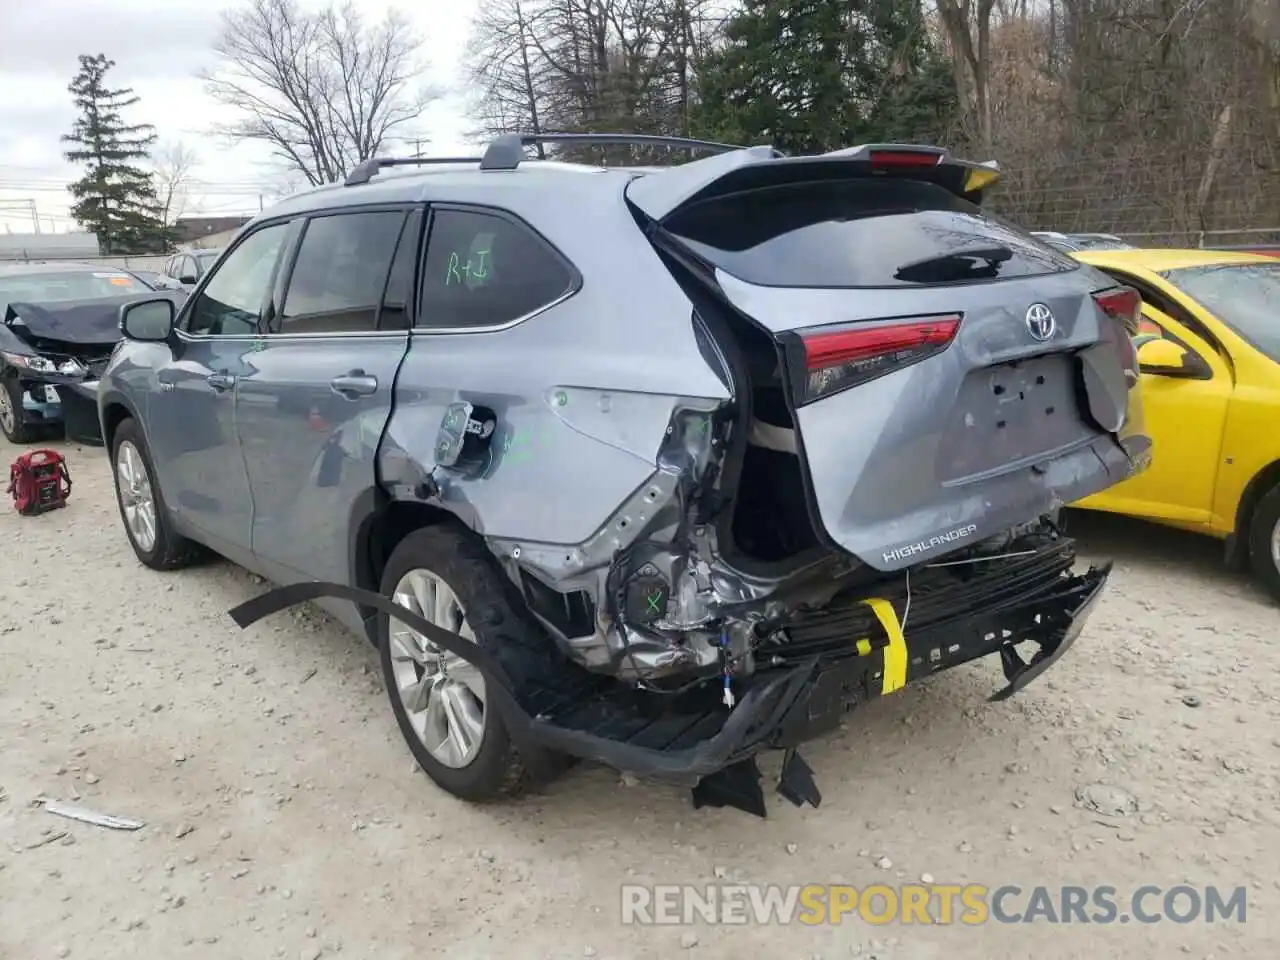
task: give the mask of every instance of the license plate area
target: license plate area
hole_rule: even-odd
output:
[[[942,482],[959,480],[1069,448],[1094,434],[1080,414],[1076,359],[1070,355],[1059,354],[1011,362],[974,371],[965,379],[949,427],[940,443],[938,469]]]
[[[44,410],[51,405],[56,405],[61,403],[60,394],[55,386],[43,384],[28,385],[22,396],[22,404],[24,409],[38,412]]]

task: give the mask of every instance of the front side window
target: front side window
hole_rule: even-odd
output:
[[[1211,313],[1269,358],[1280,363],[1280,262],[1274,263],[1236,263],[1174,269],[1161,274],[1170,282],[1201,304]]]
[[[291,334],[301,333],[361,332],[374,330],[392,262],[406,214],[403,210],[330,215],[314,218],[308,222],[289,281],[280,315],[273,322],[272,332]]]
[[[433,213],[422,279],[418,326],[422,328],[463,329],[499,326],[523,318],[561,299],[571,291],[576,279],[570,267],[546,242],[524,225],[502,216],[470,210],[442,209]]]
[[[1171,318],[1164,312],[1149,304],[1144,303],[1138,332],[1134,338],[1136,343],[1140,344],[1149,339],[1173,339],[1169,333],[1167,327]]]
[[[186,328],[189,333],[207,335],[244,335],[257,333],[260,316],[274,276],[276,264],[288,234],[288,224],[282,223],[265,227],[250,235],[234,249],[211,276],[192,306]]]

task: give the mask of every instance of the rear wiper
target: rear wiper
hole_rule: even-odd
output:
[[[980,271],[993,276],[998,273],[999,265],[1013,258],[1013,251],[1007,246],[994,244],[963,248],[909,262],[897,268],[895,278],[906,281],[936,279],[935,274],[970,276]],[[985,264],[985,268],[977,266],[979,261]]]

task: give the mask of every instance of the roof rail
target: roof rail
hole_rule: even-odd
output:
[[[689,138],[644,134],[589,133],[545,133],[541,134],[507,134],[497,137],[488,147],[480,164],[480,170],[515,170],[524,158],[524,147],[550,143],[577,143],[601,145],[646,145],[684,148],[716,153],[721,153],[745,149],[741,146]]]
[[[344,186],[352,186],[367,183],[384,168],[398,166],[425,165],[459,163],[481,163],[482,157],[372,157],[361,162],[349,172],[344,181]]]

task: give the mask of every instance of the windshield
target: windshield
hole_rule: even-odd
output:
[[[1176,269],[1164,272],[1163,276],[1188,294],[1263,353],[1280,363],[1280,262],[1274,263],[1240,263]]]
[[[195,254],[202,270],[207,270],[213,263],[221,253],[221,250]]]
[[[16,302],[46,303],[101,298],[150,292],[149,288],[132,276],[106,270],[102,271],[57,272],[0,277],[0,306]]]

